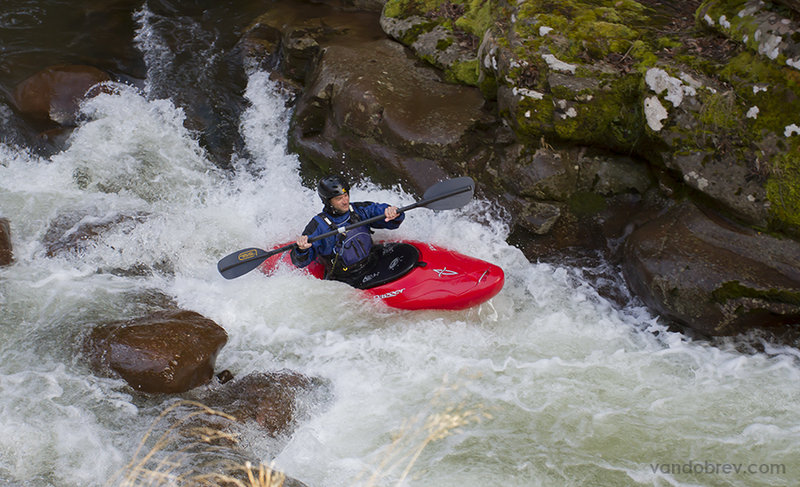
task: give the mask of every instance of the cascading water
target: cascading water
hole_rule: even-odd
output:
[[[216,273],[216,260],[241,247],[269,245],[291,239],[320,206],[314,191],[302,185],[297,158],[286,151],[286,98],[264,71],[252,70],[247,77],[247,103],[238,129],[248,155],[233,157],[234,172],[217,169],[185,124],[184,110],[123,83],[83,104],[82,121],[63,152],[42,157],[10,143],[0,144],[0,215],[11,220],[15,262],[0,272],[0,486],[100,486],[128,462],[145,432],[171,398],[139,398],[120,380],[93,376],[81,351],[81,338],[95,325],[144,315],[168,301],[211,318],[227,330],[230,340],[217,357],[217,367],[238,375],[286,368],[330,382],[328,403],[303,417],[291,436],[274,440],[255,430],[246,435],[248,450],[310,486],[362,485],[388,453],[389,445],[408,419],[452,410],[474,412],[476,420],[425,446],[403,484],[415,486],[546,485],[791,485],[800,471],[800,352],[775,345],[759,353],[741,353],[732,345],[711,345],[668,330],[635,303],[619,308],[600,296],[578,267],[528,262],[519,250],[506,243],[507,229],[486,201],[476,201],[463,209],[438,213],[423,209],[412,211],[399,230],[376,235],[430,241],[498,264],[506,270],[506,287],[490,304],[460,312],[405,312],[383,307],[342,284],[311,279],[288,269],[268,278],[255,272],[228,282]],[[111,222],[100,235],[81,244],[78,251],[47,251],[47,235],[68,235],[80,222]],[[364,180],[354,186],[353,198],[407,204],[415,200],[400,187],[383,188]],[[396,485],[400,470],[377,479],[376,485]],[[13,113],[2,111],[3,129],[12,123]]]

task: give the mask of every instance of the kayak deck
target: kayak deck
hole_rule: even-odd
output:
[[[498,294],[504,285],[504,272],[500,267],[482,260],[429,244],[415,241],[376,244],[379,256],[375,264],[363,275],[356,287],[362,289],[364,293],[382,301],[389,306],[401,309],[443,309],[452,310],[465,309],[483,303]],[[281,263],[292,265],[289,253],[285,252],[267,259],[259,269],[268,274],[273,272]],[[318,279],[325,279],[325,270],[322,264],[315,261],[302,270]]]

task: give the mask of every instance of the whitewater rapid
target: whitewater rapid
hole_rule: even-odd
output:
[[[0,272],[0,486],[100,486],[128,462],[142,436],[170,398],[137,396],[120,380],[93,376],[81,349],[82,337],[95,325],[144,315],[168,301],[212,319],[227,330],[230,339],[217,358],[217,370],[228,369],[237,376],[286,368],[329,381],[331,393],[326,404],[301,417],[294,434],[276,440],[251,430],[246,441],[250,451],[312,487],[358,485],[358,474],[374,471],[407,420],[455,407],[480,413],[481,417],[422,450],[403,486],[696,485],[791,485],[800,470],[800,355],[795,349],[768,345],[765,352],[742,353],[732,344],[698,342],[670,330],[633,300],[622,308],[602,297],[579,267],[531,262],[506,241],[509,229],[492,203],[478,199],[463,209],[436,213],[423,208],[410,212],[400,229],[375,236],[424,240],[493,262],[506,270],[506,287],[489,303],[466,311],[401,311],[387,308],[340,283],[315,280],[287,268],[269,278],[254,272],[228,282],[216,272],[216,261],[234,250],[251,246],[266,247],[293,238],[320,207],[314,189],[303,186],[298,159],[285,149],[289,116],[285,95],[264,71],[251,70],[245,95],[249,104],[239,127],[249,155],[234,158],[232,172],[215,168],[185,123],[185,114],[169,100],[147,96],[147,91],[120,84],[82,105],[82,121],[63,151],[46,158],[17,147],[0,143],[0,216],[10,219],[15,262]],[[135,216],[111,227],[77,251],[48,256],[44,239],[54,222],[66,214],[80,222],[111,221],[119,215]],[[359,179],[352,190],[353,198],[407,205],[415,200],[401,185],[387,188]],[[377,479],[377,485],[396,485],[397,473]],[[722,465],[756,466],[748,474]],[[777,467],[763,474],[762,465]]]

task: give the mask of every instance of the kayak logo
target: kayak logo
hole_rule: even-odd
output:
[[[380,299],[385,299],[397,296],[405,291],[405,288],[401,288],[401,289],[393,291],[380,295],[375,296],[375,298]]]
[[[237,257],[239,261],[243,261],[257,256],[257,249],[251,249],[246,251],[239,253]]]
[[[390,270],[394,270],[401,261],[403,260],[402,257],[396,257],[396,258],[392,260],[388,267],[389,267]]]
[[[377,273],[370,274],[366,276],[362,279],[362,282],[365,283],[370,281],[375,278],[379,276],[380,274],[379,272],[375,272]]]
[[[435,272],[440,276],[438,277],[451,276],[458,275],[457,271],[450,270],[445,267],[441,269],[434,269],[434,273]]]

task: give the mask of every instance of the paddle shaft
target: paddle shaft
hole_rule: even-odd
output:
[[[338,234],[345,233],[355,228],[366,225],[385,219],[385,215],[377,215],[377,216],[348,225],[319,235],[308,239],[309,244]],[[472,188],[468,186],[449,193],[425,200],[422,200],[406,206],[398,208],[398,214],[401,214],[412,209],[422,206],[471,190]],[[292,249],[297,246],[296,242],[269,251],[265,254],[253,258],[240,261],[241,264],[254,260],[261,259],[265,260],[272,256]]]
[[[269,257],[292,249],[298,246],[296,242],[268,251],[255,248],[245,249],[227,256],[218,262],[218,270],[225,278],[230,279],[237,277],[252,270]],[[445,208],[433,208],[437,209],[446,209],[457,207],[450,204],[461,206],[472,196],[471,192],[474,191],[474,183],[470,178],[465,177],[459,179],[441,182],[428,190],[435,192],[444,186],[463,181],[470,181],[462,187],[426,198],[404,207],[398,208],[398,215],[418,207],[423,207],[458,195],[463,193],[470,192],[467,198],[462,202],[460,197],[457,203],[453,201],[444,202]],[[385,215],[381,214],[322,234],[308,239],[309,243],[347,232],[355,228],[385,219]]]
[[[377,216],[348,225],[325,233],[309,239],[309,243],[342,233],[346,233],[352,229],[379,221],[385,219],[385,215],[377,215]],[[398,208],[398,214],[401,214],[412,209],[430,204],[443,199],[471,190],[471,186],[469,186],[435,197],[419,201],[404,207]],[[297,243],[282,247],[283,251],[287,250]]]

